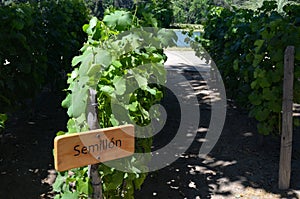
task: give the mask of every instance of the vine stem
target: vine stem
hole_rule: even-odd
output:
[[[87,103],[87,122],[90,130],[94,130],[100,128],[98,121],[97,112],[97,105],[96,90],[92,89],[89,89],[89,95]],[[102,191],[102,181],[98,171],[99,165],[97,164],[93,164],[95,165],[89,165],[88,168],[88,177],[90,178],[93,191],[91,195],[91,199],[101,199],[103,198]]]
[[[134,24],[134,20],[135,20],[138,8],[138,4],[137,6],[136,4],[134,14],[132,20],[132,24]],[[138,25],[138,20],[137,23]]]

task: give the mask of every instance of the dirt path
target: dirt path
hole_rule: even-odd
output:
[[[150,173],[140,191],[136,192],[136,198],[177,198],[200,199],[210,198],[214,199],[221,198],[227,199],[240,198],[258,199],[279,198],[300,198],[300,134],[299,129],[295,130],[293,148],[291,189],[287,191],[280,191],[277,188],[280,138],[268,137],[264,139],[263,144],[259,144],[260,136],[256,135],[255,121],[248,118],[247,113],[240,110],[231,105],[227,107],[226,121],[221,136],[212,151],[205,157],[199,157],[198,153],[208,129],[211,113],[211,104],[205,99],[210,93],[198,72],[179,57],[183,56],[204,73],[208,71],[208,66],[203,62],[193,60],[191,52],[174,51],[168,53],[173,55],[173,62],[166,67],[170,73],[182,73],[193,86],[199,100],[198,106],[201,114],[199,127],[196,137],[186,152],[170,165],[160,170]],[[29,121],[23,120],[26,111],[13,117],[7,126],[5,134],[1,136],[0,155],[0,199],[27,199],[39,198],[51,188],[41,182],[47,176],[48,170],[53,169],[52,145],[56,132],[65,129],[67,118],[64,109],[60,108],[61,96],[46,91],[39,99],[36,115]],[[163,130],[154,138],[154,149],[162,147],[170,141],[176,129],[176,122],[180,121],[180,116],[177,102],[175,97],[170,91],[168,97],[161,103],[164,105],[171,122],[167,122]]]
[[[169,166],[156,172],[151,173],[144,184],[141,191],[136,194],[138,199],[147,196],[147,198],[206,198],[219,199],[224,198],[228,199],[235,198],[263,199],[272,198],[300,198],[300,132],[298,128],[294,134],[291,189],[287,191],[281,191],[277,189],[280,139],[273,137],[264,138],[261,144],[262,137],[256,134],[256,122],[248,118],[247,113],[237,109],[232,106],[228,106],[225,125],[219,140],[209,155],[203,158],[198,155],[200,147],[207,132],[211,114],[210,103],[204,100],[208,93],[204,85],[194,84],[195,80],[202,83],[203,79],[199,75],[199,71],[203,76],[208,70],[208,65],[203,61],[195,58],[192,51],[167,51],[168,58],[167,67],[168,71],[181,73],[187,78],[197,94],[200,104],[201,116],[199,128],[195,140],[189,148],[179,159]],[[173,115],[176,100],[169,99],[167,103],[167,111],[171,115]],[[169,129],[172,129],[172,125],[163,132],[167,135]],[[192,66],[198,67],[196,71]],[[162,139],[167,137],[162,135]],[[178,122],[181,118],[177,118]]]

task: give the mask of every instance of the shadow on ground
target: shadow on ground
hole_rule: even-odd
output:
[[[211,152],[205,157],[199,157],[199,150],[204,140],[210,122],[211,112],[209,100],[205,100],[208,92],[199,92],[199,89],[206,90],[205,83],[199,74],[192,70],[181,71],[192,86],[197,94],[201,116],[200,123],[196,137],[189,149],[170,165],[160,170],[150,173],[140,191],[136,192],[136,198],[198,198],[259,198],[263,199],[270,198],[291,198],[298,199],[300,193],[295,190],[300,190],[300,134],[299,129],[295,129],[294,136],[292,166],[291,189],[286,191],[281,191],[277,188],[278,184],[279,151],[280,147],[280,137],[263,137],[257,134],[255,121],[249,118],[246,112],[236,108],[228,103],[226,119],[225,125],[220,138]],[[154,137],[154,151],[166,144],[173,138],[180,121],[180,108],[175,96],[169,89],[166,98],[162,103],[166,110],[168,117],[165,127],[159,134]],[[192,67],[186,65],[180,68],[188,69]]]
[[[65,130],[67,119],[66,111],[61,108],[62,95],[57,93],[51,93],[47,91],[41,94],[37,101],[37,105],[34,110],[26,108],[21,112],[11,115],[5,131],[1,136],[0,151],[0,198],[11,199],[29,199],[40,198],[40,196],[48,192],[50,188],[48,185],[42,183],[42,180],[46,178],[49,170],[53,169],[53,157],[52,153],[53,145],[53,140],[56,134],[60,130]],[[30,116],[31,117],[28,121],[29,114],[31,112],[35,112],[35,114]]]

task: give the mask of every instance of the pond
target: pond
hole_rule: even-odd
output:
[[[185,42],[184,40],[188,37],[187,35],[182,33],[183,30],[179,29],[174,29],[176,30],[173,30],[176,34],[178,38],[177,43],[177,47],[190,47],[190,44]],[[193,40],[196,36],[200,36],[200,31],[195,31],[193,34],[192,38]]]

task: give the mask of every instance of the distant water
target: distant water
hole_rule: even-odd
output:
[[[190,44],[185,42],[185,39],[189,36],[187,35],[182,33],[182,30],[174,30],[174,31],[176,34],[178,38],[177,45],[179,47],[190,47]],[[195,37],[196,36],[200,36],[200,32],[199,31],[195,31],[193,34],[192,38],[191,36],[192,41]]]

